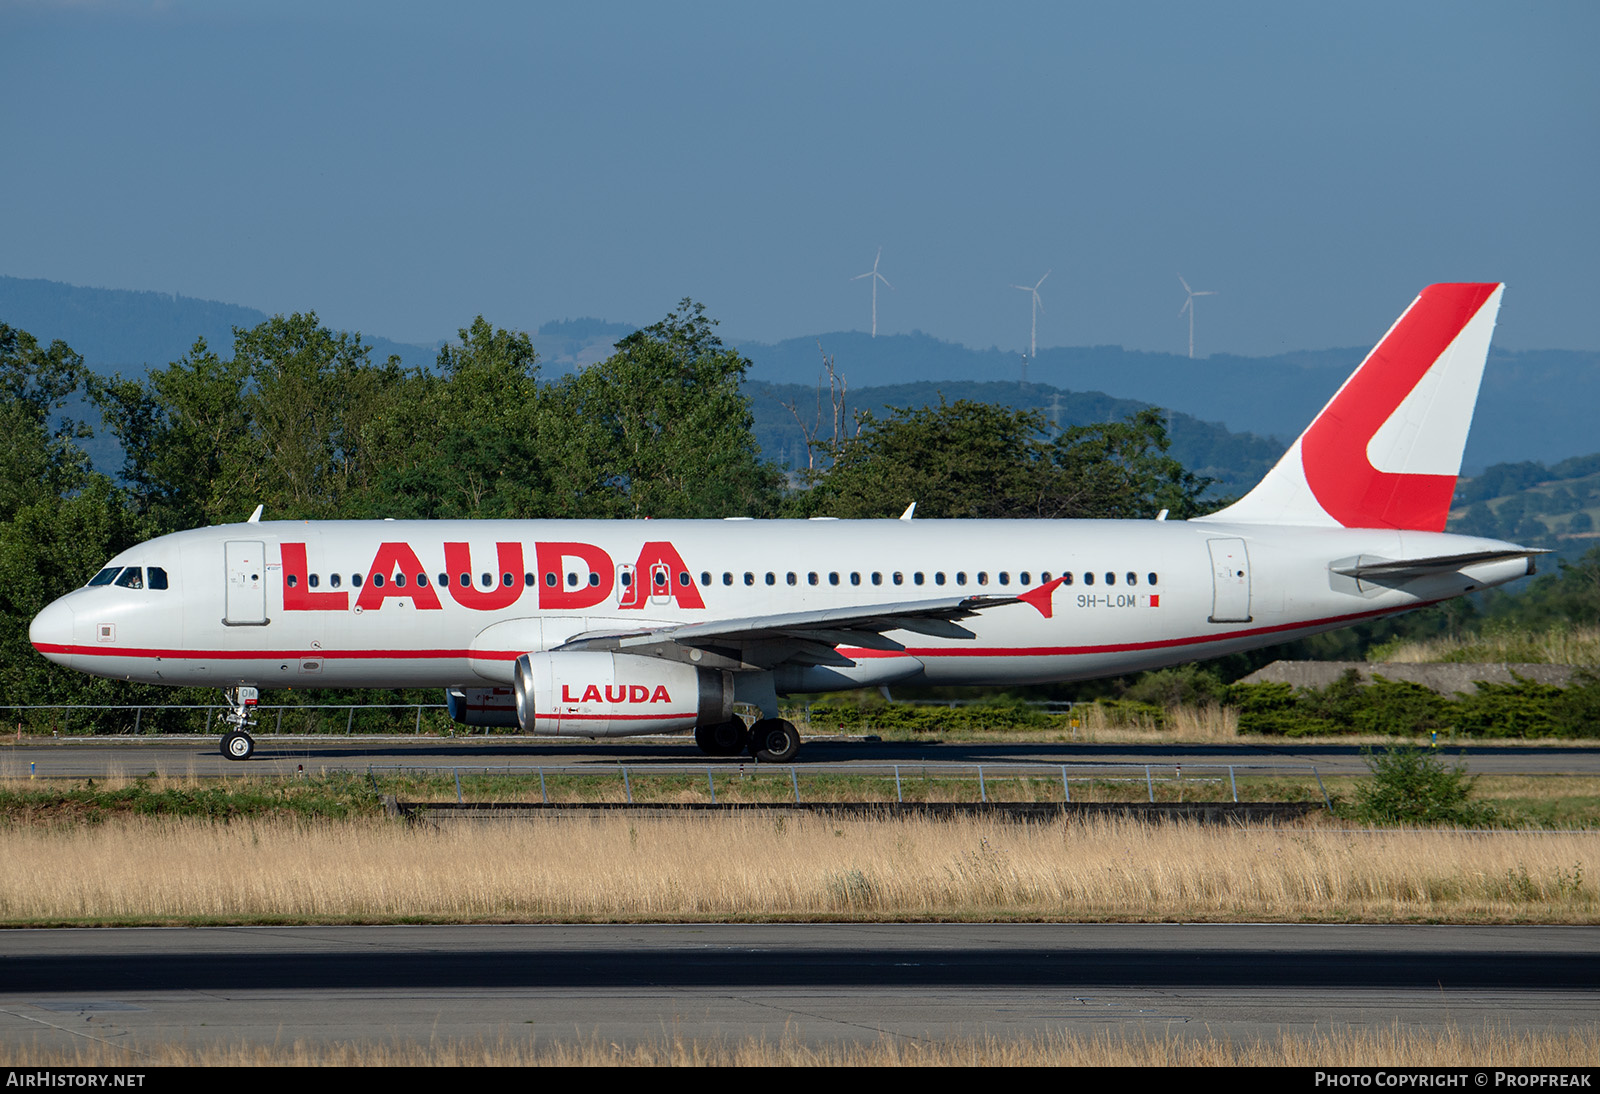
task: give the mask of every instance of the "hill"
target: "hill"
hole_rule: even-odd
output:
[[[1117,399],[1100,392],[1072,392],[1044,384],[957,380],[898,384],[847,390],[847,419],[860,409],[881,415],[886,407],[913,408],[948,401],[966,400],[1041,411],[1049,422],[1061,428],[1124,419],[1151,404],[1137,400]],[[1272,438],[1232,433],[1222,426],[1175,412],[1170,415],[1171,454],[1193,472],[1216,480],[1211,495],[1219,497],[1244,492],[1263,476],[1283,453],[1285,446]],[[822,393],[820,412],[816,385],[747,382],[745,391],[750,396],[757,440],[766,456],[796,469],[807,466],[806,436],[831,437],[832,408],[826,389]]]
[[[972,349],[919,332],[873,338],[860,332],[837,332],[768,344],[744,341],[738,348],[754,362],[750,378],[759,403],[776,390],[771,406],[757,406],[758,427],[765,450],[792,463],[803,453],[802,433],[781,403],[813,399],[823,351],[850,384],[853,406],[905,405],[964,396],[1047,410],[1065,425],[1120,416],[1139,406],[1154,405],[1173,410],[1175,454],[1201,472],[1234,484],[1247,483],[1276,456],[1260,456],[1276,437],[1278,451],[1305,426],[1361,359],[1365,349],[1305,351],[1260,358],[1219,355],[1198,359],[1105,346],[1046,348],[1027,364],[1026,384],[1020,355],[996,348]],[[269,317],[258,309],[162,293],[89,288],[36,279],[0,277],[0,319],[48,341],[59,337],[77,349],[98,372],[133,371],[179,359],[200,335],[220,351],[231,345],[234,326],[253,327]],[[1469,472],[1507,463],[1560,461],[1595,449],[1591,407],[1600,404],[1600,353],[1568,351],[1506,351],[1492,350],[1464,465]],[[600,360],[635,326],[590,317],[547,321],[531,336],[549,378]],[[438,349],[364,335],[376,361],[395,354],[411,367],[431,367]],[[1240,447],[1226,437],[1254,436]]]
[[[1589,456],[1575,457],[1549,467],[1535,461],[1495,465],[1459,485],[1448,525],[1450,531],[1510,540],[1548,548],[1569,559],[1600,543],[1600,452]]]
[[[200,336],[225,356],[233,343],[233,327],[254,327],[271,317],[258,309],[164,293],[80,287],[51,281],[0,276],[0,321],[27,331],[45,343],[59,338],[83,356],[87,365],[103,374],[168,364],[185,354]],[[397,354],[409,365],[430,364],[438,348],[405,344],[364,334],[361,340],[372,348],[375,361]]]
[[[1219,354],[1203,358],[1125,350],[1117,346],[1043,348],[1027,366],[1028,381],[1179,410],[1199,420],[1224,424],[1228,430],[1278,438],[1285,445],[1304,428],[1365,356],[1367,347],[1293,352],[1258,359]],[[1476,471],[1497,463],[1531,460],[1554,462],[1594,449],[1593,406],[1600,405],[1600,353],[1552,350],[1515,352],[1493,349],[1486,367],[1476,418],[1463,466]],[[825,352],[854,389],[921,382],[1022,380],[1022,356],[997,349],[975,350],[919,333],[873,337],[857,332],[837,332],[771,344],[743,343],[740,350],[753,361],[752,379],[772,384],[814,384]]]

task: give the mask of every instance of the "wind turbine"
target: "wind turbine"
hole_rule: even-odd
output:
[[[1194,299],[1199,296],[1216,295],[1216,291],[1193,291],[1179,273],[1179,280],[1188,295],[1185,303],[1180,310],[1180,318],[1186,310],[1189,315],[1189,340],[1188,355],[1191,360],[1194,356]]]
[[[876,290],[877,282],[881,281],[892,290],[893,286],[878,271],[882,248],[880,246],[877,253],[872,270],[852,278],[852,280],[859,280],[863,278],[872,278],[872,319],[871,336],[875,339],[876,331]]]
[[[1037,289],[1050,274],[1051,270],[1045,273],[1033,287],[1012,284],[1011,288],[1030,292],[1032,296],[1032,324],[1030,338],[1030,359],[1036,358],[1036,344],[1037,312],[1043,307]]]

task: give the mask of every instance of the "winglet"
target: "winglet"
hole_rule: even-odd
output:
[[[901,521],[912,521],[917,502],[913,501],[906,509],[899,518]]]
[[[264,510],[264,504],[258,504],[248,519],[246,523],[259,523]]]

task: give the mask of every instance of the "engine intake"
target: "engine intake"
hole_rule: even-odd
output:
[[[733,715],[733,689],[731,673],[651,657],[595,651],[529,652],[516,660],[513,687],[517,722],[524,733],[557,736],[611,737],[677,731],[729,721]]]

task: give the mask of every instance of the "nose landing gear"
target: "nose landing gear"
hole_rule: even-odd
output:
[[[235,688],[224,689],[224,698],[230,709],[223,717],[224,723],[230,727],[224,733],[220,742],[221,755],[231,760],[238,761],[247,760],[254,752],[255,744],[247,729],[254,725],[254,710],[259,698],[258,688],[251,686],[240,686]]]

